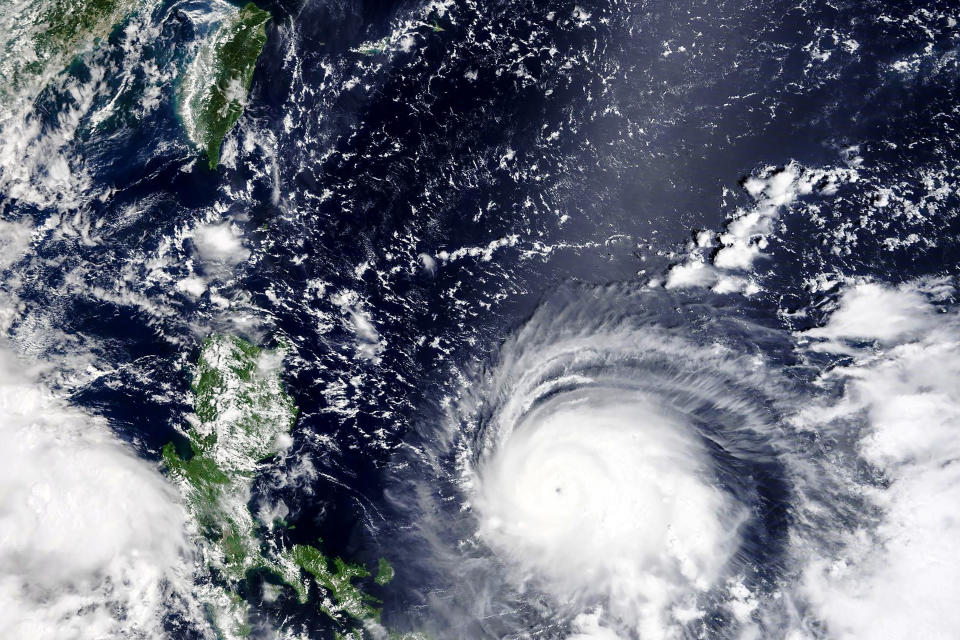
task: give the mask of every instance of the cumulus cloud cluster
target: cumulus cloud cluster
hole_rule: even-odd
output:
[[[750,295],[760,289],[750,276],[750,271],[766,249],[782,211],[802,198],[814,194],[830,195],[835,193],[840,184],[857,181],[860,175],[854,168],[809,169],[792,162],[784,167],[766,167],[744,181],[743,187],[753,201],[752,206],[736,210],[721,233],[701,232],[686,259],[670,268],[662,284],[669,289],[696,287],[710,288],[717,293],[739,292]]]

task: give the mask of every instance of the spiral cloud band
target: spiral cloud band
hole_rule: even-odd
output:
[[[766,366],[764,359],[740,342],[745,335],[768,335],[764,330],[702,305],[683,305],[670,295],[635,295],[617,288],[569,292],[545,304],[501,352],[499,362],[459,404],[453,427],[460,436],[460,485],[477,520],[476,537],[498,560],[494,561],[513,589],[547,593],[553,610],[564,612],[567,627],[579,638],[675,638],[722,611],[727,626],[770,581],[769,569],[785,546],[781,504],[789,485],[781,458],[776,407],[770,398],[788,396],[790,386]]]
[[[942,278],[894,286],[854,282],[844,288],[818,328],[793,333],[752,319],[751,306],[741,299],[618,287],[569,287],[543,303],[485,367],[463,374],[458,395],[446,398],[444,414],[410,446],[402,471],[409,482],[395,485],[397,505],[418,504],[410,515],[410,550],[423,584],[445,587],[422,592],[430,610],[425,626],[441,635],[475,638],[545,637],[572,640],[728,639],[951,638],[960,626],[953,603],[957,595],[956,459],[958,318],[955,282]]]

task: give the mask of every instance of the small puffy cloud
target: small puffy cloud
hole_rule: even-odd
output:
[[[620,636],[612,630],[601,623],[602,612],[598,610],[594,612],[581,614],[576,617],[573,622],[573,635],[568,636],[566,640],[623,640]]]
[[[839,308],[833,313],[825,326],[807,331],[805,336],[830,340],[872,340],[887,344],[921,335],[938,324],[938,319],[935,311],[924,295],[915,289],[890,287],[874,283],[861,283],[846,290],[841,298]]]
[[[432,256],[426,253],[420,253],[418,256],[419,261],[420,261],[423,271],[428,274],[433,275],[436,271],[437,266],[436,261]]]
[[[203,278],[196,276],[191,276],[182,279],[177,282],[175,286],[178,290],[185,292],[195,297],[201,296],[207,290],[207,284]]]
[[[242,232],[234,225],[230,223],[222,223],[220,224],[209,224],[200,226],[194,230],[193,241],[199,256],[205,263],[214,265],[233,266],[245,261],[249,258],[250,252],[242,243]]]
[[[782,210],[795,204],[801,198],[814,194],[833,195],[841,184],[855,182],[860,178],[854,168],[809,169],[792,162],[783,167],[766,167],[743,182],[743,188],[753,201],[751,206],[737,209],[728,221],[723,231],[717,235],[707,231],[700,232],[690,254],[685,261],[672,266],[667,275],[665,283],[666,288],[711,287],[720,294],[738,292],[750,295],[760,290],[749,276],[758,260],[763,256],[774,233]],[[712,257],[707,255],[712,248],[717,248]]]

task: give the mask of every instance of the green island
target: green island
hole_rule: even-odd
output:
[[[224,139],[242,115],[246,102],[256,62],[266,42],[266,24],[272,16],[251,2],[238,10],[234,10],[205,42],[185,73],[178,90],[178,110],[188,136],[206,155],[209,167],[214,170],[219,164],[220,148]]]
[[[0,59],[0,97],[3,101],[29,86],[42,87],[51,76],[62,71],[73,59],[87,48],[110,35],[113,29],[133,12],[139,4],[138,0],[45,0],[35,3],[16,3],[4,0],[0,2],[0,33],[3,37]]]
[[[313,601],[336,625],[336,638],[355,640],[384,636],[397,640],[426,640],[425,634],[395,634],[381,627],[379,602],[354,582],[372,576],[365,566],[326,556],[318,546],[297,544],[285,549],[265,535],[275,523],[262,522],[249,506],[252,483],[257,472],[269,467],[271,458],[284,449],[298,412],[292,397],[284,391],[281,377],[285,349],[266,350],[238,337],[217,334],[204,340],[192,382],[195,416],[185,434],[187,442],[179,447],[170,442],[163,448],[162,459],[168,473],[180,489],[196,532],[203,559],[213,581],[199,590],[208,619],[220,639],[229,640],[247,637],[252,631],[249,620],[250,609],[245,597],[253,581],[265,576],[303,604]],[[383,587],[392,580],[395,571],[386,559],[381,559],[372,582]]]
[[[383,38],[377,41],[364,43],[355,48],[351,49],[354,53],[358,53],[370,57],[381,54],[387,51],[390,43],[389,38]]]

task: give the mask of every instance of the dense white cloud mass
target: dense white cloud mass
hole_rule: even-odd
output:
[[[602,625],[600,619],[603,611],[599,610],[594,612],[581,614],[574,619],[573,624],[574,635],[568,637],[567,640],[623,640],[620,636],[612,630]]]
[[[882,638],[892,640],[957,638],[960,633],[960,584],[957,579],[960,574],[960,312],[939,312],[920,284],[895,287],[862,282],[849,288],[827,325],[806,335],[830,340],[817,348],[852,354],[854,362],[825,374],[827,379],[841,381],[846,387],[839,403],[812,407],[800,413],[799,422],[828,433],[862,425],[856,451],[873,469],[877,479],[860,486],[874,511],[843,535],[838,553],[816,550],[805,569],[800,593],[813,604],[816,615],[826,623],[831,639]]]
[[[538,405],[513,426],[483,469],[476,505],[482,517],[481,535],[520,566],[527,567],[561,593],[603,598],[614,615],[635,621],[645,638],[666,637],[670,608],[690,593],[711,588],[732,552],[738,516],[721,492],[710,483],[706,451],[681,416],[661,409],[657,400],[640,393],[620,394],[609,389],[567,394]]]
[[[178,611],[175,596],[189,594],[191,581],[188,546],[184,531],[184,516],[173,490],[153,467],[127,450],[101,421],[59,401],[6,351],[0,351],[0,435],[5,459],[0,468],[0,637],[36,640],[102,640],[108,638],[164,638],[163,616]]]
[[[200,226],[195,230],[193,240],[200,258],[210,266],[234,266],[246,260],[250,256],[250,252],[243,244],[241,230],[228,222],[219,224],[208,224]]]
[[[839,308],[832,314],[827,325],[806,332],[807,337],[828,338],[835,341],[848,340],[870,340],[885,344],[896,344],[916,337],[939,326],[943,319],[939,318],[926,297],[914,287],[907,286],[896,288],[874,283],[861,283],[844,292]],[[825,346],[823,350],[829,350],[831,346]]]

